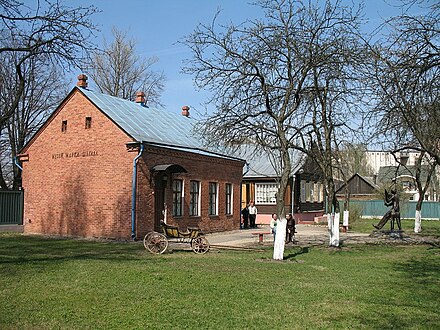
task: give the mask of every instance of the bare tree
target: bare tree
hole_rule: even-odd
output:
[[[111,44],[104,43],[104,50],[101,52],[95,52],[93,59],[90,64],[90,70],[89,74],[100,91],[115,96],[126,99],[133,99],[137,91],[141,91],[145,93],[146,103],[152,105],[161,105],[160,101],[160,97],[163,91],[165,78],[164,73],[159,73],[152,70],[153,65],[159,60],[155,57],[144,58],[136,54],[136,42],[132,39],[128,39],[127,34],[113,28],[113,35],[114,39]]]
[[[4,124],[13,114],[17,109],[22,98],[27,82],[22,67],[33,58],[42,56],[53,64],[63,67],[68,67],[74,65],[80,65],[81,61],[88,55],[88,50],[93,49],[93,44],[88,40],[95,27],[89,19],[97,10],[93,7],[67,7],[60,1],[36,1],[34,5],[22,3],[14,0],[0,0],[0,54],[15,54],[16,58],[13,74],[19,83],[8,105],[0,109],[0,126]],[[1,83],[7,83],[10,77],[1,77]]]
[[[90,40],[95,27],[89,18],[97,11],[94,6],[86,7],[70,7],[65,5],[59,0],[44,0],[31,3],[24,3],[13,0],[0,0],[0,130],[0,158],[1,162],[0,177],[0,186],[4,188],[18,185],[20,174],[18,169],[12,162],[13,157],[34,130],[42,117],[41,106],[46,107],[45,111],[49,110],[52,97],[42,100],[49,95],[47,91],[39,95],[39,86],[54,88],[55,80],[59,82],[65,70],[75,66],[79,67],[83,64],[89,53],[94,47]],[[56,77],[51,74],[56,67],[61,68]],[[50,78],[46,81],[39,81],[43,78]],[[36,76],[37,71],[42,76]]]
[[[368,164],[366,157],[366,148],[363,144],[346,141],[343,141],[339,144],[335,144],[335,149],[333,155],[336,165],[335,177],[344,183],[344,222],[343,220],[345,230],[348,225],[350,202],[350,195],[348,182],[351,177],[355,174],[367,176],[373,174],[373,169]]]
[[[10,169],[10,161],[9,142],[7,138],[7,134],[6,130],[4,130],[0,129],[0,189],[9,189],[10,185],[9,184],[9,180],[5,180],[9,176],[12,171]]]
[[[26,82],[25,87],[19,102],[17,108],[9,118],[0,128],[0,156],[1,160],[0,175],[0,188],[7,189],[7,188],[18,189],[21,185],[21,172],[15,163],[14,158],[24,145],[43,123],[51,112],[66,94],[66,84],[61,77],[63,77],[61,71],[44,60],[40,60],[38,57],[34,57],[21,65],[23,76]],[[1,61],[0,68],[0,76],[9,78],[8,83],[0,85],[0,107],[7,107],[17,88],[20,82],[15,75],[8,73],[14,68],[15,64],[20,59],[14,54],[0,54]]]
[[[419,151],[422,156],[416,163],[414,175],[419,193],[419,198],[416,208],[415,232],[419,232],[423,199],[436,166],[440,164],[440,102],[440,4],[426,1],[403,1],[403,13],[386,21],[378,32],[378,36],[382,35],[375,44],[371,45],[372,64],[368,69],[370,76],[371,87],[375,94],[376,103],[374,109],[372,118],[376,121],[376,135],[382,140],[384,148],[394,153],[407,149]],[[428,163],[429,167],[427,181],[423,184],[420,178],[422,166],[422,159],[429,159]],[[410,15],[410,9],[426,5],[429,13],[421,15]]]
[[[388,20],[382,28],[386,30],[385,38],[382,38],[371,48],[374,60],[369,70],[372,75],[372,88],[376,93],[377,104],[375,108],[378,122],[378,134],[388,137],[387,141],[392,142],[388,149],[405,148],[409,148],[428,153],[440,165],[440,110],[440,3],[431,3],[427,14],[418,16],[406,13]],[[410,7],[425,3],[425,1],[409,1]]]
[[[339,170],[342,175],[349,178],[357,173],[364,176],[369,176],[373,174],[373,170],[367,161],[367,155],[366,157],[367,148],[363,144],[344,141],[339,148],[337,157],[340,159],[341,167]]]
[[[209,138],[211,143],[240,143],[244,141],[252,141],[262,149],[277,151],[281,172],[280,184],[277,196],[277,214],[285,214],[283,199],[291,169],[291,159],[289,150],[294,149],[301,151],[315,159],[324,174],[329,205],[335,205],[333,173],[335,160],[332,154],[338,134],[349,127],[351,121],[347,121],[354,112],[353,96],[355,92],[356,61],[362,58],[355,33],[360,22],[359,13],[350,7],[346,7],[339,1],[320,4],[316,1],[268,0],[256,2],[265,10],[265,20],[248,21],[243,24],[224,26],[217,32],[215,20],[209,25],[200,25],[184,42],[193,50],[194,58],[186,63],[185,72],[194,75],[194,82],[198,87],[210,90],[214,96],[209,100],[217,106],[217,110],[205,120],[200,128],[203,136]]]
[[[438,165],[435,161],[427,161],[426,172],[425,177],[423,181],[422,174],[423,167],[422,163],[425,158],[425,152],[422,152],[416,162],[415,167],[415,179],[417,187],[419,194],[418,200],[416,206],[415,217],[414,232],[418,234],[421,230],[422,212],[422,206],[425,196],[425,194],[428,189],[433,177],[435,170]]]
[[[429,187],[434,184],[434,180],[435,171],[438,165],[435,160],[427,152],[423,151],[418,156],[413,164],[409,164],[406,157],[401,157],[402,153],[404,154],[405,150],[402,150],[394,151],[390,154],[392,154],[398,166],[395,168],[393,181],[394,185],[398,184],[398,178],[403,174],[407,174],[411,176],[418,193],[418,198],[415,210],[415,215],[414,232],[418,234],[421,230],[422,216],[422,207],[426,192],[427,192]],[[401,186],[397,188],[404,189]],[[435,187],[432,191],[436,191]]]

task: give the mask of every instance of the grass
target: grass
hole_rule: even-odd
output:
[[[213,251],[205,255],[197,255],[188,251],[176,251],[159,256],[148,254],[139,243],[103,242],[80,240],[55,239],[15,234],[0,234],[0,329],[281,329],[440,329],[440,250],[431,246],[399,246],[357,245],[338,249],[314,247],[293,247],[285,251],[285,260],[281,262],[271,261],[272,249],[263,252]]]
[[[377,224],[380,219],[358,219],[351,223],[350,226],[351,231],[359,232],[364,233],[370,233],[374,230],[373,224]],[[422,220],[422,232],[416,235],[427,236],[440,237],[440,221],[436,220]],[[414,219],[404,219],[400,221],[402,225],[402,230],[407,234],[414,234]],[[389,230],[390,228],[390,222],[388,222],[382,229]],[[397,224],[396,227],[397,230]]]

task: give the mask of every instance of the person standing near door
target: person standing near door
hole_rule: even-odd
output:
[[[270,223],[270,225],[271,231],[274,237],[274,242],[276,238],[277,226],[277,214],[275,213],[273,213],[272,216]]]
[[[255,206],[253,201],[250,201],[249,208],[248,206],[249,216],[250,228],[256,228],[256,221],[257,211],[257,207]]]
[[[243,208],[241,212],[242,214],[242,228],[244,229],[248,229],[249,227],[249,214],[248,205],[246,205],[245,208]]]

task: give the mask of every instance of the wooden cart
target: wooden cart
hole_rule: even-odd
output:
[[[188,227],[187,231],[180,231],[178,227],[169,225],[162,221],[161,225],[163,233],[153,231],[146,234],[143,240],[144,247],[153,254],[162,254],[167,249],[170,239],[174,240],[177,243],[185,243],[189,244],[194,252],[199,254],[203,254],[209,251],[210,244],[200,229],[195,227]]]

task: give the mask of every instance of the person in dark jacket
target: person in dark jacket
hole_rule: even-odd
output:
[[[286,215],[287,224],[286,225],[286,244],[290,242],[294,242],[294,235],[296,232],[296,226],[294,217],[290,213]]]
[[[241,214],[242,212],[242,217],[243,229],[247,229],[249,226],[249,214],[248,205],[247,205],[242,209]]]

